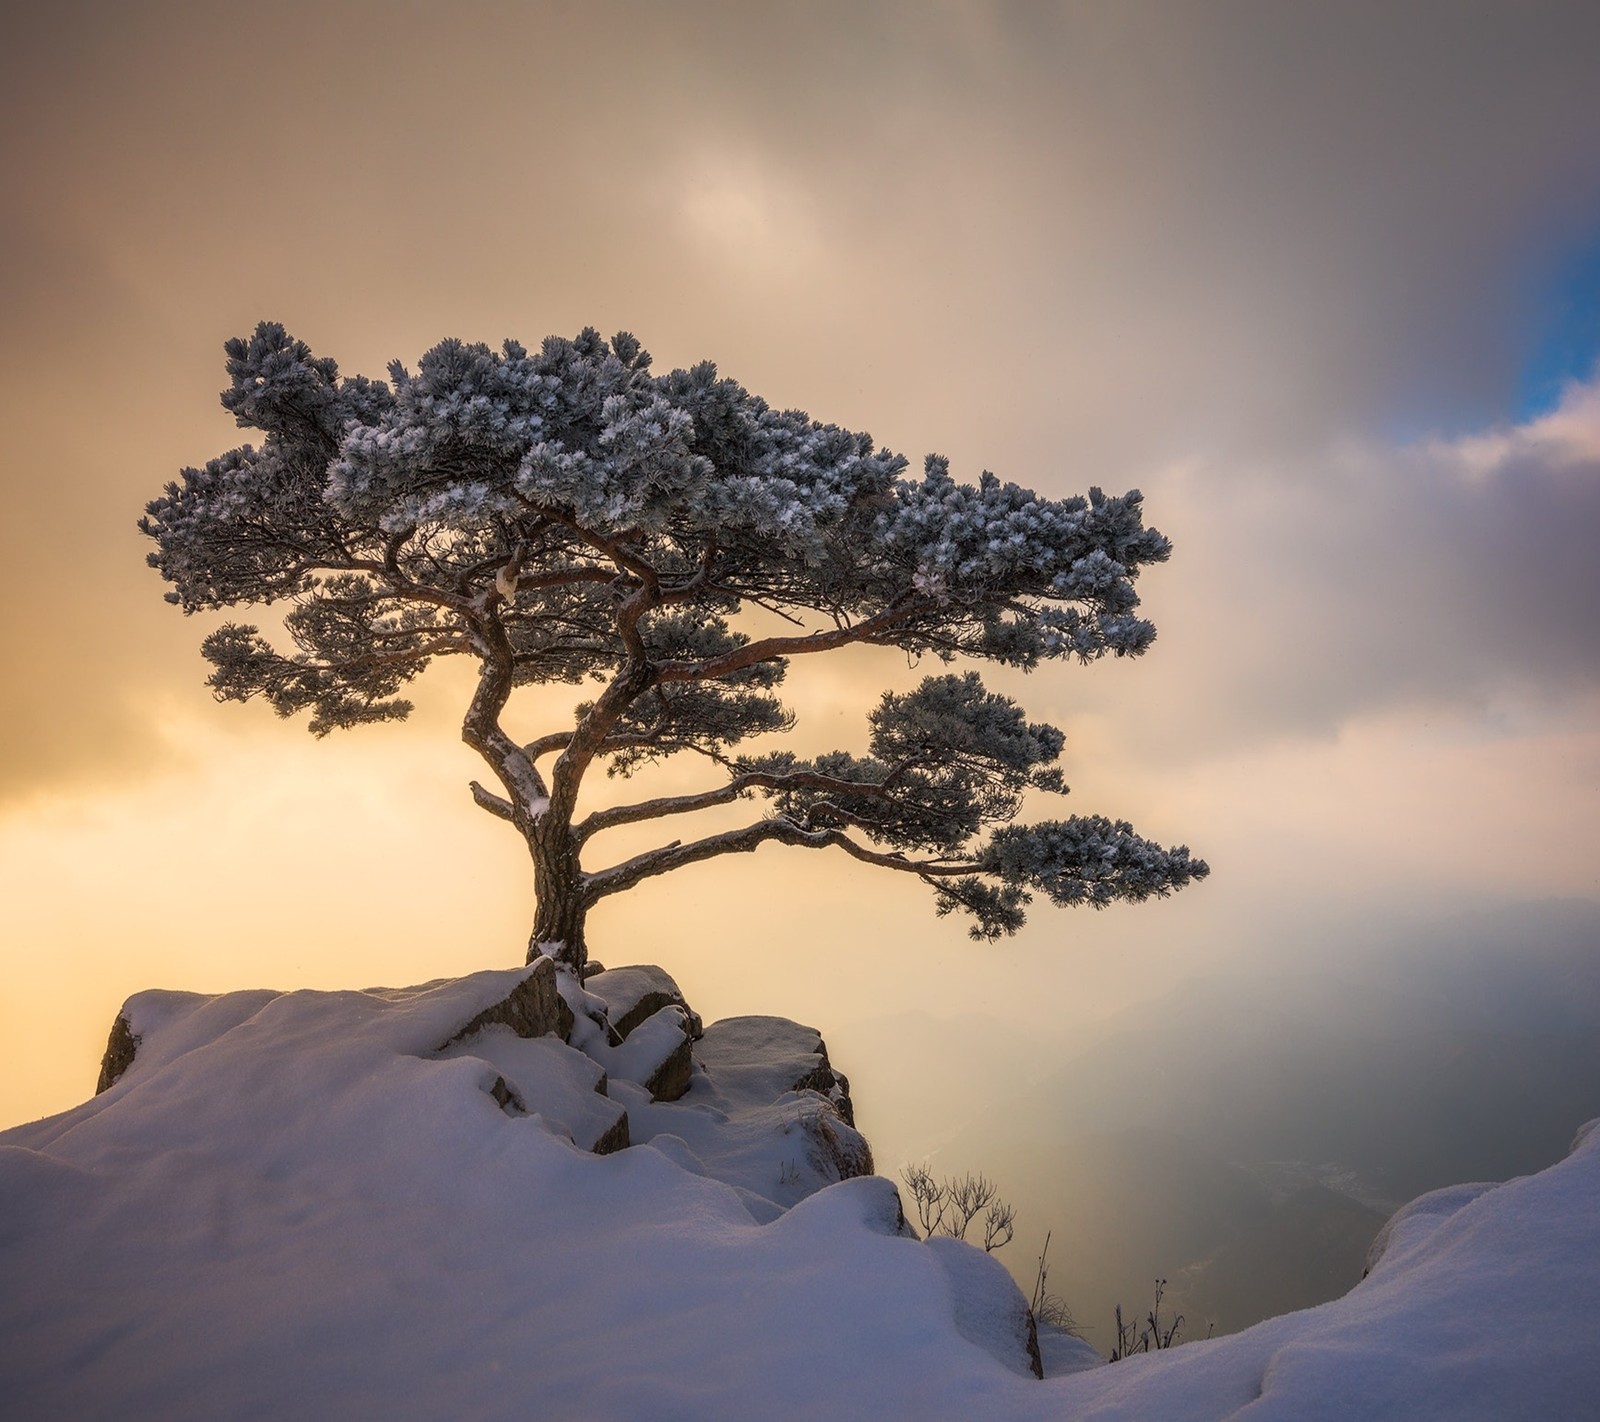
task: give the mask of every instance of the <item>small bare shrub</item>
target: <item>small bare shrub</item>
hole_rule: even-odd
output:
[[[998,1197],[997,1186],[980,1173],[936,1180],[925,1164],[903,1166],[902,1175],[910,1192],[925,1236],[941,1233],[964,1240],[971,1225],[981,1214],[983,1227],[983,1246],[986,1252],[993,1252],[1011,1241],[1014,1233],[1015,1208]]]
[[[1183,1315],[1179,1314],[1164,1328],[1160,1318],[1160,1309],[1167,1281],[1159,1278],[1155,1282],[1154,1301],[1142,1328],[1136,1322],[1124,1320],[1120,1303],[1115,1308],[1117,1342],[1108,1361],[1118,1361],[1136,1352],[1166,1349],[1174,1346],[1183,1321]]]
[[[1039,1258],[1035,1283],[1030,1300],[1030,1309],[1037,1323],[1054,1328],[1075,1338],[1083,1339],[1084,1335],[1064,1299],[1047,1289],[1048,1270],[1047,1257],[1052,1234],[1048,1232]]]

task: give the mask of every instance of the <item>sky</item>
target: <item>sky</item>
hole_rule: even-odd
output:
[[[1600,11],[1591,4],[430,4],[12,5],[0,71],[0,469],[9,517],[0,522],[0,953],[0,1125],[67,1107],[89,1091],[116,1006],[141,988],[348,987],[416,981],[519,961],[532,905],[517,839],[470,804],[459,673],[428,674],[412,721],[316,740],[262,708],[214,705],[197,645],[209,625],[166,606],[135,521],[165,482],[244,439],[218,405],[224,340],[275,319],[347,372],[377,375],[450,335],[484,342],[631,329],[667,369],[709,358],[752,390],[973,478],[984,468],[1053,496],[1140,487],[1175,556],[1140,582],[1159,640],[1146,658],[993,680],[1067,733],[1069,811],[1111,813],[1209,860],[1212,879],[1162,904],[1073,915],[1041,909],[1015,940],[973,946],[914,883],[779,850],[684,871],[601,907],[590,924],[595,957],[666,965],[706,1017],[761,1010],[830,1026],[891,1010],[986,1014],[1076,1042],[1108,1015],[1192,971],[1326,958],[1331,932],[1543,896],[1600,899],[1600,378]],[[860,746],[878,693],[917,679],[901,659],[859,654],[791,676],[800,747]],[[518,709],[530,736],[559,723],[561,697]]]

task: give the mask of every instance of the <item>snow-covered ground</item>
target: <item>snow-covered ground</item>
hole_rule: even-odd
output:
[[[1372,1275],[1346,1298],[1226,1338],[1037,1381],[1015,1348],[1014,1286],[982,1251],[907,1236],[892,1183],[872,1176],[836,1180],[851,1143],[816,1096],[788,1092],[762,1102],[748,1088],[761,1076],[730,1033],[722,1072],[712,1051],[678,1102],[651,1102],[612,1043],[610,1095],[628,1110],[634,1147],[597,1156],[569,1140],[607,1131],[615,1111],[581,1102],[599,1074],[502,1028],[438,1049],[528,973],[518,968],[399,992],[142,994],[128,1012],[141,1041],[132,1067],[112,1088],[72,1111],[0,1134],[0,1417],[9,1418],[620,1418],[1228,1418],[1588,1418],[1600,1412],[1600,1130],[1584,1134],[1568,1159],[1535,1177],[1425,1196],[1392,1223]]]

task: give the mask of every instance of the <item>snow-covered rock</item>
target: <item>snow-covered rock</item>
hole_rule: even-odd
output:
[[[806,1197],[837,1182],[873,1173],[872,1150],[829,1097],[805,1084],[818,1079],[827,1057],[817,1030],[776,1017],[749,1017],[713,1023],[694,1047],[694,1069],[688,1090],[671,1104],[650,1100],[644,1088],[613,1080],[611,1094],[627,1102],[635,1141],[648,1141],[687,1169],[733,1186],[755,1221],[768,1223]],[[763,1052],[770,1053],[769,1065],[763,1069]]]
[[[462,1040],[493,1026],[504,1026],[519,1038],[535,1038],[548,1034],[556,1034],[566,1039],[573,1027],[573,1014],[560,994],[557,983],[558,974],[554,960],[543,957],[536,959],[506,996],[477,1014],[454,1035],[451,1042]]]
[[[501,1103],[523,1113],[536,1113],[551,1129],[573,1141],[579,1148],[603,1154],[626,1147],[632,1142],[627,1109],[609,1095],[606,1068],[554,1035],[523,1038],[506,1025],[492,1025],[440,1052],[440,1059],[470,1059],[486,1062],[496,1070],[508,1098]]]
[[[782,1018],[756,1015],[724,1019],[707,1028],[696,1048],[696,1058],[726,1097],[761,1102],[788,1091],[812,1090],[827,1097],[847,1124],[854,1122],[848,1079],[833,1068],[819,1031]]]
[[[683,1009],[690,1026],[691,1035],[697,1038],[701,1035],[701,1020],[691,1010],[675,980],[656,965],[632,965],[609,970],[601,970],[586,978],[584,988],[605,1003],[611,1028],[619,1038],[626,1038],[638,1026],[663,1008],[674,1004]]]
[[[600,1035],[587,1040],[584,1047],[615,1079],[632,1082],[645,1088],[654,1101],[676,1101],[689,1089],[693,1064],[690,1020],[684,1008],[676,1003],[668,1003],[636,1025],[622,1041],[613,1046]]]

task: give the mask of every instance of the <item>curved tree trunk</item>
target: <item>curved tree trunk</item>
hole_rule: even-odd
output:
[[[506,793],[505,799],[472,782],[473,795],[482,808],[511,824],[521,833],[533,861],[536,911],[527,953],[528,963],[547,953],[581,977],[587,958],[583,930],[586,908],[576,842],[570,829],[574,787],[568,786],[553,807],[550,793],[528,753],[508,736],[498,720],[514,686],[514,655],[500,620],[490,611],[473,628],[482,655],[478,685],[463,720],[462,737],[494,771]]]
[[[534,864],[535,918],[526,958],[530,963],[546,952],[581,978],[587,961],[584,926],[587,909],[577,855],[564,826],[538,826],[527,839]]]

